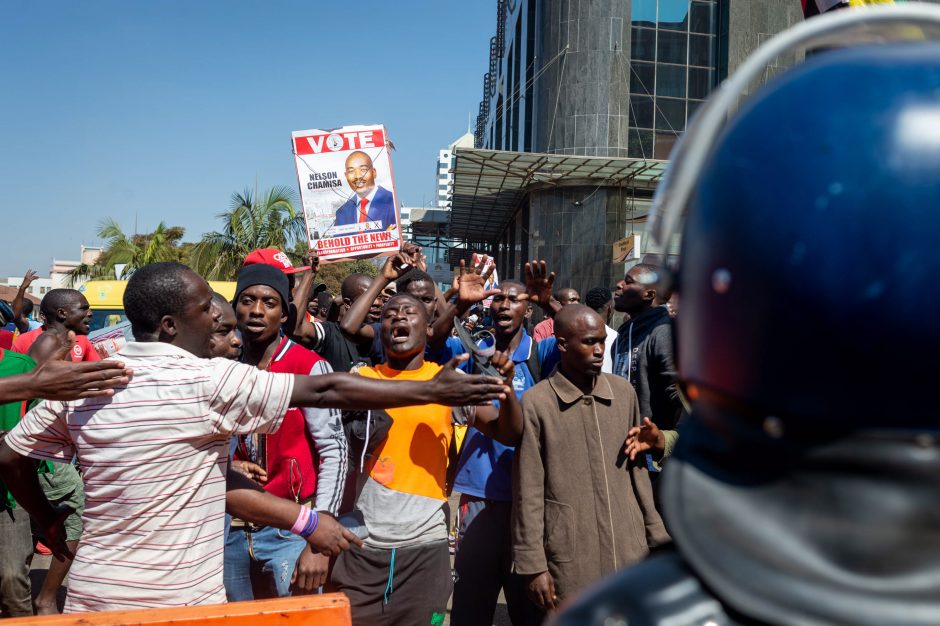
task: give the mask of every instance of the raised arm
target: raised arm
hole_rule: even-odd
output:
[[[341,326],[342,331],[348,335],[371,339],[375,338],[373,327],[364,324],[367,315],[372,304],[389,284],[403,275],[411,266],[415,265],[420,255],[420,248],[413,245],[406,245],[401,252],[387,258],[379,274],[372,280],[367,291],[354,301],[342,319]]]
[[[309,265],[311,269],[303,274],[300,281],[296,285],[292,294],[292,299],[297,311],[296,319],[291,338],[308,349],[315,349],[314,345],[318,338],[315,326],[307,318],[307,307],[310,301],[314,280],[318,273],[319,259],[314,251],[310,251],[304,258],[304,264]]]
[[[472,425],[485,435],[505,445],[512,447],[518,446],[522,436],[523,426],[523,414],[521,404],[514,393],[508,393],[506,399],[501,401],[498,410],[492,403],[476,407],[475,417]],[[514,363],[508,354],[504,352],[496,352],[489,363],[498,369],[506,385],[511,389],[514,372]]]
[[[24,301],[26,292],[31,283],[38,277],[34,270],[29,269],[24,276],[23,279],[11,304],[14,316],[14,322],[19,332],[24,333],[29,330],[28,320],[23,317]]]
[[[495,264],[485,269],[487,259],[485,255],[477,266],[468,268],[464,260],[460,261],[459,275],[455,282],[456,292],[458,297],[455,305],[447,302],[441,307],[432,327],[434,331],[429,339],[430,346],[434,349],[440,349],[450,335],[454,317],[458,316],[462,317],[473,305],[499,293],[499,289],[485,290],[485,284],[495,269]]]
[[[554,272],[549,272],[545,261],[534,260],[525,264],[525,280],[527,291],[527,299],[531,302],[537,304],[552,318],[563,306],[553,295],[555,276]]]
[[[351,374],[337,373],[314,376],[295,376],[290,406],[329,407],[341,409],[362,410],[432,404],[451,406],[479,405],[497,399],[502,400],[513,391],[498,378],[464,374],[456,371],[456,366],[467,359],[467,354],[452,359],[431,381],[394,381],[370,379]]]

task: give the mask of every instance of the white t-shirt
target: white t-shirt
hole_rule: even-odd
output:
[[[605,350],[604,359],[602,367],[602,373],[613,373],[613,360],[615,347],[618,335],[616,330],[610,327],[605,325],[606,329]]]
[[[67,402],[45,401],[30,411],[4,440],[17,453],[37,459],[68,461],[76,454],[83,473],[86,501],[83,533],[70,573],[65,612],[79,612],[224,603],[223,570],[223,537],[227,460],[231,435],[276,431],[288,407],[293,385],[293,375],[267,373],[255,367],[223,359],[202,359],[167,343],[141,342],[127,344],[116,356],[135,372],[130,383],[110,397]]]

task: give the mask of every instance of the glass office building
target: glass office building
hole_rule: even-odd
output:
[[[501,276],[519,277],[524,259],[543,258],[560,271],[559,283],[583,289],[612,284],[624,268],[611,263],[612,243],[642,230],[659,175],[677,139],[707,95],[763,41],[804,18],[796,0],[496,0],[496,31],[489,43],[490,56],[475,126],[475,150],[457,158],[450,234],[472,250],[496,255]],[[511,155],[539,155],[535,159]]]

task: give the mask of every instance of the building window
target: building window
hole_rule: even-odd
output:
[[[630,117],[629,122],[631,127],[648,128],[653,128],[654,111],[653,96],[632,95],[630,99]]]
[[[687,70],[686,66],[674,65],[656,64],[656,80],[655,95],[658,96],[682,98],[686,98],[687,76]]]
[[[684,130],[688,119],[718,82],[718,57],[719,11],[718,0],[633,0],[632,6],[630,94],[628,156],[643,158],[666,158],[680,132]]]
[[[713,2],[703,2],[693,1],[690,8],[690,32],[695,33],[713,34],[717,32],[717,5]]]

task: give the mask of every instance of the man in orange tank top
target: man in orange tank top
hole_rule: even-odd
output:
[[[454,422],[471,424],[497,440],[516,441],[521,434],[521,406],[513,393],[497,409],[493,404],[465,407],[425,405],[386,410],[393,421],[386,438],[364,462],[363,480],[356,500],[369,532],[364,548],[338,558],[330,581],[351,599],[354,622],[371,624],[442,623],[453,585],[447,539],[448,517],[445,483],[447,458]],[[443,366],[424,361],[425,346],[432,331],[425,307],[415,296],[401,292],[387,302],[382,312],[380,336],[388,358],[385,364],[358,369],[360,376],[389,380],[431,380]],[[513,378],[513,362],[504,354],[496,354],[492,362],[508,382]],[[443,367],[454,367],[455,360]]]

